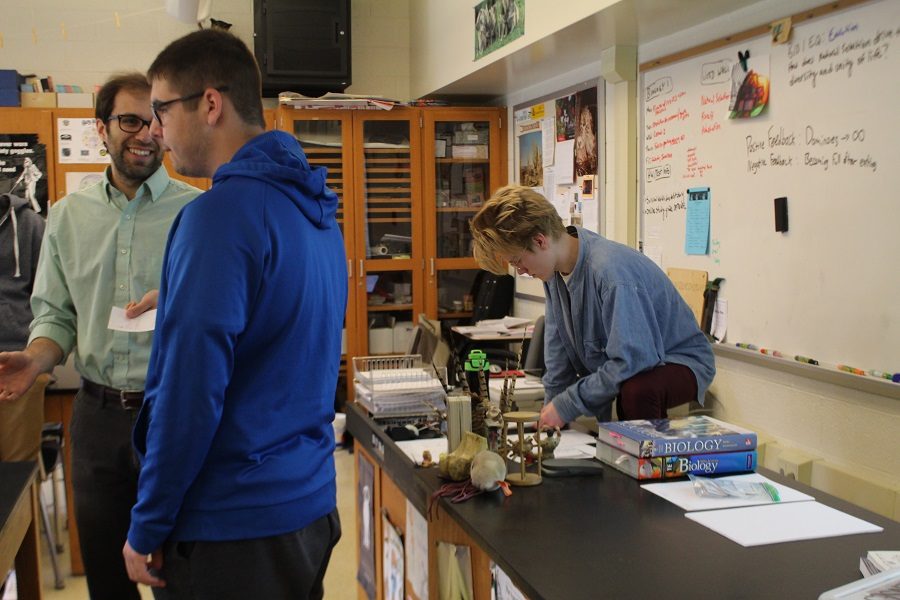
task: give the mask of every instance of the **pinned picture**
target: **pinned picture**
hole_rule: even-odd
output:
[[[770,85],[768,74],[768,57],[750,57],[750,51],[738,52],[738,61],[732,68],[732,89],[729,119],[746,118],[753,118],[762,114],[768,104]]]
[[[36,213],[46,216],[48,204],[47,165],[46,148],[44,144],[38,143],[38,134],[0,134],[0,193],[10,193],[25,199]]]
[[[474,6],[474,59],[477,60],[490,53],[506,45],[524,34],[525,0],[485,0]]]
[[[576,94],[575,112],[576,116],[575,125],[575,134],[574,157],[575,176],[579,176],[597,173],[598,161],[597,114],[597,87],[591,87]]]
[[[560,142],[575,138],[575,122],[576,121],[575,108],[576,103],[574,94],[559,98],[555,102],[556,116],[556,141]]]
[[[594,197],[594,193],[595,175],[585,175],[581,180],[581,198],[584,200],[592,200]]]
[[[786,43],[789,41],[792,27],[792,17],[786,17],[786,18],[776,21],[771,24],[772,45],[777,45]]]
[[[543,166],[542,143],[542,135],[541,131],[534,131],[519,136],[519,165],[520,184],[529,187],[543,186]]]

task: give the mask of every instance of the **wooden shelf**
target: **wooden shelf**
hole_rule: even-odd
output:
[[[439,164],[477,164],[490,165],[490,158],[436,158],[435,162]]]
[[[413,309],[413,304],[380,304],[376,305],[368,304],[367,307],[369,312],[375,312],[408,311]]]

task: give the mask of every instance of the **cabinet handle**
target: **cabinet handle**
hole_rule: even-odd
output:
[[[431,277],[435,277],[435,261],[434,257],[430,257],[430,273]]]
[[[352,279],[353,275],[352,270],[352,261],[353,260],[349,259],[347,260],[348,264],[348,279]]]
[[[363,259],[359,259],[359,276],[362,277],[364,273],[364,261]]]

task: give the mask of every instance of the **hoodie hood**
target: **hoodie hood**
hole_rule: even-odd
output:
[[[230,177],[245,177],[259,180],[276,187],[287,196],[310,222],[320,229],[327,229],[336,225],[335,219],[338,203],[337,195],[325,185],[327,168],[319,166],[311,167],[298,142],[289,134],[279,131],[270,131],[255,137],[238,150],[229,162],[218,168],[213,177],[213,185]]]
[[[8,220],[11,224],[14,264],[14,270],[13,277],[17,278],[21,277],[20,245],[18,227],[18,218],[16,213],[24,208],[28,203],[25,199],[8,193],[0,195],[0,227]]]

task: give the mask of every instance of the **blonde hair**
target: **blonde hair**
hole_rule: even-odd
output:
[[[509,268],[501,255],[509,255],[530,250],[533,238],[538,234],[542,234],[554,240],[559,239],[565,232],[565,228],[560,217],[555,208],[545,197],[528,187],[517,185],[509,185],[496,191],[473,218],[470,225],[474,240],[473,253],[480,266],[486,270],[499,274],[506,274]]]

